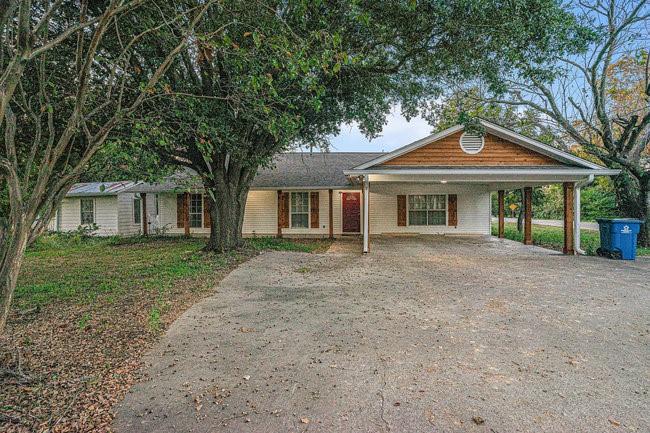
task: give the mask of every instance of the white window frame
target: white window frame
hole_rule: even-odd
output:
[[[80,225],[85,225],[96,224],[96,200],[93,198],[80,198]],[[83,222],[83,210],[82,201],[91,201],[93,206],[91,207],[93,208],[92,213],[92,220],[89,224],[89,222]]]
[[[189,197],[188,217],[190,228],[203,228],[204,223],[203,218],[203,202],[204,204],[203,194],[199,193],[191,193]],[[196,215],[198,213],[192,211],[192,200],[193,196],[200,196],[200,210],[199,214],[200,220],[200,224],[197,226],[192,226],[192,215]]]
[[[289,197],[289,228],[297,230],[306,230],[310,228],[311,203],[311,197],[309,191],[291,191]],[[292,200],[293,194],[297,193],[302,193],[307,194],[307,223],[306,227],[294,227],[293,224]],[[303,214],[303,212],[297,212],[297,214]]]
[[[449,227],[448,220],[449,198],[449,194],[429,193],[424,193],[422,194],[408,194],[406,202],[407,222],[407,226],[418,227]],[[420,196],[422,195],[427,196],[434,196],[436,195],[445,197],[445,209],[444,207],[445,217],[444,224],[438,225],[432,225],[428,224],[424,225],[414,224],[412,225],[410,221],[410,196]],[[433,210],[431,211],[441,212],[441,210]],[[427,208],[426,212],[430,211]],[[427,217],[427,223],[428,221],[428,215]]]
[[[132,222],[135,224],[142,224],[142,208],[143,210],[142,201],[142,197],[138,194],[134,194],[132,202]],[[139,200],[140,205],[139,208],[139,221],[136,220],[136,200]]]

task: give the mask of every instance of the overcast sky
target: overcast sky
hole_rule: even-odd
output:
[[[391,115],[387,117],[387,123],[380,136],[370,141],[360,132],[356,126],[344,125],[341,129],[341,134],[335,137],[331,141],[331,151],[366,152],[372,152],[391,151],[431,134],[433,128],[423,118],[417,118],[413,119],[409,122],[399,114],[399,110],[395,109]]]

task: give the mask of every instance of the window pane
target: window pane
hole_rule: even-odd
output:
[[[141,198],[137,197],[135,199],[134,197],[133,208],[133,219],[134,223],[141,223]]]
[[[308,228],[308,214],[304,213],[295,213],[297,214],[292,214],[291,220],[293,229],[294,228]]]
[[[189,217],[190,227],[194,228],[198,228],[202,227],[203,201],[202,194],[191,194],[190,198],[190,202]]]
[[[427,221],[427,216],[426,211],[409,211],[409,225],[426,225]]]
[[[446,196],[444,195],[430,195],[429,198],[429,209],[434,210],[445,210],[446,206]]]
[[[426,209],[427,201],[427,196],[423,195],[410,195],[409,198],[409,209],[414,210],[422,210]]]
[[[446,225],[446,212],[444,211],[429,211],[428,214],[428,225]]]
[[[90,224],[94,223],[94,201],[91,199],[80,199],[80,218],[81,224]]]
[[[291,212],[306,213],[309,209],[309,201],[308,203],[309,198],[307,192],[295,192],[291,194]]]

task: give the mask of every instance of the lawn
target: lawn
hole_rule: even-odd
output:
[[[563,229],[559,227],[554,227],[537,225],[533,225],[532,230],[533,244],[547,248],[561,251],[562,249],[564,240]],[[597,248],[601,245],[598,231],[581,230],[581,247],[588,255],[595,255]],[[505,223],[505,238],[522,242],[524,233],[517,232],[516,223]],[[643,248],[639,247],[637,250],[637,256],[650,255],[650,248]],[[492,236],[498,236],[498,227],[497,223],[492,223]]]
[[[319,252],[328,248],[330,241],[295,241],[267,238],[250,239],[241,250],[226,254],[203,253],[204,239],[165,238],[93,238],[73,236],[47,235],[38,240],[27,252],[18,282],[13,310],[4,336],[0,336],[0,374],[6,367],[25,375],[0,375],[0,425],[8,425],[3,431],[91,431],[107,429],[112,419],[111,406],[118,401],[134,380],[143,353],[150,347],[173,320],[195,302],[213,293],[219,281],[238,264],[266,249],[310,252]]]

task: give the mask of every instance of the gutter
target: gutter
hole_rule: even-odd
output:
[[[581,209],[580,211],[581,203],[581,188],[590,184],[594,181],[594,176],[592,173],[588,178],[581,181],[575,183],[574,195],[574,244],[576,253],[580,255],[586,255],[586,252],[580,248],[581,238],[580,228],[581,222]]]
[[[612,176],[620,174],[620,170],[610,169],[591,169],[587,168],[565,169],[519,169],[483,168],[477,169],[422,169],[415,168],[413,169],[386,169],[344,170],[343,173],[349,176],[373,174],[396,175],[482,175],[486,174],[501,175],[599,175]]]

